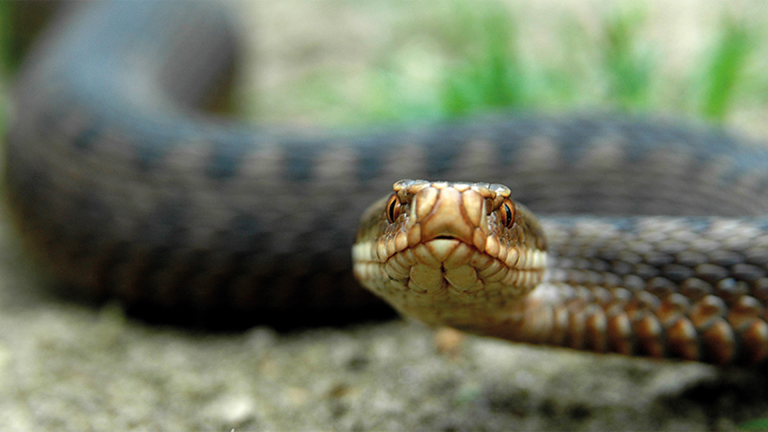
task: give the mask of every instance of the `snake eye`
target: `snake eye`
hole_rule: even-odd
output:
[[[387,203],[386,208],[387,219],[391,224],[396,220],[400,213],[401,207],[397,194],[392,194]]]
[[[510,228],[513,225],[515,216],[515,209],[514,205],[511,201],[507,199],[502,204],[499,210],[500,210],[501,220],[503,224],[506,228]]]

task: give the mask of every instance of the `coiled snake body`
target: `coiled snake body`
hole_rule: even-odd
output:
[[[228,12],[215,3],[106,2],[85,5],[58,22],[34,51],[15,83],[15,116],[8,137],[6,177],[9,199],[27,241],[62,281],[93,298],[116,297],[127,304],[146,305],[164,310],[215,311],[251,316],[268,311],[339,313],[364,308],[378,302],[354,282],[349,251],[363,210],[402,178],[485,181],[489,184],[398,182],[398,218],[419,217],[410,199],[424,189],[434,190],[424,213],[459,198],[466,220],[483,220],[491,226],[472,226],[497,240],[471,240],[460,247],[461,235],[446,235],[447,217],[429,240],[424,232],[407,245],[415,255],[397,260],[390,252],[400,252],[384,200],[366,213],[354,253],[362,283],[390,299],[397,309],[434,325],[452,324],[466,330],[517,340],[631,354],[680,357],[721,363],[762,363],[768,355],[768,328],[765,308],[768,297],[768,153],[720,131],[701,126],[650,119],[500,115],[429,125],[342,132],[293,131],[273,127],[250,129],[199,115],[191,107],[226,69],[236,49]],[[516,236],[531,241],[522,225],[540,226],[533,219],[499,222],[529,214],[518,204],[505,204],[506,194],[540,214],[561,214],[540,221],[546,251],[527,252],[502,245],[488,259],[476,254]],[[525,270],[525,277],[463,265],[490,259]],[[489,288],[506,277],[522,283],[494,294]],[[471,293],[468,308],[458,307],[452,295],[461,290]],[[464,251],[464,261],[447,264],[454,247]],[[389,229],[390,239],[372,238],[372,231]]]

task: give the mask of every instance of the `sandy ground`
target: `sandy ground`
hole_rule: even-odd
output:
[[[145,431],[428,430],[447,431],[478,430],[732,430],[742,421],[768,416],[765,374],[741,369],[722,370],[703,364],[603,356],[554,349],[520,346],[470,336],[457,355],[438,354],[430,329],[400,321],[280,333],[264,326],[235,334],[217,334],[147,324],[124,316],[116,304],[98,308],[54,298],[46,289],[47,283],[20,250],[5,209],[0,214],[0,429],[13,431],[78,430]],[[364,37],[374,39],[398,18],[396,13],[370,2],[335,2],[323,12],[321,1],[310,3],[302,13],[294,1],[255,3],[261,30],[260,61],[269,66],[257,70],[266,93],[258,111],[279,113],[290,108],[275,108],[280,86],[290,86],[290,75],[299,76],[318,62],[336,64],[351,77],[368,63],[357,59],[374,56],[378,46]],[[357,46],[359,51],[333,48],[335,40]],[[306,122],[305,113],[299,113],[294,121]],[[277,71],[282,68],[290,71],[287,77]]]

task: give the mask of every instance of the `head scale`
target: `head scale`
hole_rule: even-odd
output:
[[[488,307],[499,308],[535,288],[543,279],[546,257],[546,246],[543,232],[537,220],[524,206],[511,201],[509,188],[499,184],[435,182],[420,180],[401,180],[394,184],[392,194],[376,202],[364,214],[353,251],[355,274],[363,285],[388,301],[401,312],[434,325],[451,325],[461,328],[468,317]],[[441,305],[435,309],[434,302]]]

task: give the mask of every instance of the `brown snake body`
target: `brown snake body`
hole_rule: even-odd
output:
[[[768,298],[768,158],[766,152],[725,133],[699,125],[616,117],[550,117],[503,114],[437,124],[333,132],[301,131],[273,127],[247,128],[200,115],[192,108],[228,64],[235,50],[231,21],[222,5],[205,3],[145,2],[137,3],[105,2],[85,5],[58,22],[35,49],[19,75],[14,91],[15,113],[8,139],[6,175],[10,202],[29,244],[67,285],[90,298],[116,297],[126,304],[194,314],[218,312],[255,321],[270,312],[297,317],[312,313],[347,314],[379,303],[354,282],[349,250],[363,210],[400,178],[418,178],[491,182],[509,185],[510,196],[536,213],[562,215],[541,220],[547,246],[542,284],[532,276],[517,315],[536,313],[507,327],[482,323],[491,302],[448,322],[464,329],[516,340],[630,354],[680,357],[721,363],[761,363],[768,354],[765,305]],[[397,309],[438,325],[440,312],[414,313],[413,305],[429,298],[393,301]],[[380,223],[383,209],[365,215]],[[419,272],[435,276],[422,262]]]

